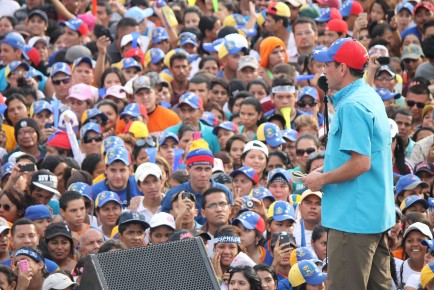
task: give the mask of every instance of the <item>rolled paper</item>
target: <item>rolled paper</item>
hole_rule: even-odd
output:
[[[184,150],[179,148],[175,148],[174,151],[174,160],[172,172],[175,172],[180,169],[181,168],[179,168],[182,163],[182,155],[184,154]]]
[[[212,0],[212,1],[214,12],[218,12],[219,8],[218,7],[218,0]]]
[[[298,82],[310,80],[314,78],[316,76],[314,75],[300,75],[296,77],[296,81],[298,84]]]
[[[154,163],[156,162],[157,148],[155,147],[151,148],[144,149],[146,150],[144,151],[148,154],[149,160],[148,162]]]
[[[291,114],[292,108],[290,107],[284,107],[279,110],[281,114],[284,118],[286,122],[286,128],[291,128]]]
[[[195,6],[196,0],[188,0],[188,5],[191,6]]]
[[[61,102],[60,100],[52,100],[50,103],[52,104],[53,112],[53,116],[54,122],[53,126],[56,128],[58,128],[60,112],[60,108]]]

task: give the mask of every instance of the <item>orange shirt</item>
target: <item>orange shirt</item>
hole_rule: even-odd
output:
[[[169,127],[173,126],[177,124],[181,121],[179,117],[175,112],[160,105],[157,105],[156,109],[152,112],[148,114],[148,119],[147,126],[150,133],[154,133],[153,136],[163,131]]]

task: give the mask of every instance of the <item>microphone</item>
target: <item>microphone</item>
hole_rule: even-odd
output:
[[[317,83],[319,88],[326,93],[328,92],[328,87],[327,78],[323,75],[319,77]]]

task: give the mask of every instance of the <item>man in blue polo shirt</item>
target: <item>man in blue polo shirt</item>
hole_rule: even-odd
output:
[[[202,215],[200,209],[201,209],[202,195],[205,191],[212,187],[221,189],[228,196],[230,204],[233,204],[232,194],[226,186],[218,183],[211,179],[214,161],[214,157],[211,151],[207,147],[206,143],[203,139],[192,141],[191,150],[186,157],[186,161],[187,171],[190,177],[190,181],[184,183],[169,190],[166,194],[161,204],[162,208],[161,211],[169,213],[171,206],[172,196],[176,195],[181,191],[187,191],[193,193],[196,199],[196,207],[199,212],[195,220],[200,224],[204,224],[206,220]]]
[[[130,158],[128,152],[125,147],[113,147],[108,150],[106,154],[106,178],[103,180],[91,186],[95,201],[96,196],[103,191],[112,191],[118,194],[122,202],[122,206],[124,209],[129,206],[131,198],[137,196],[142,196],[142,195],[137,186],[134,175],[131,174],[130,167]]]
[[[387,240],[387,232],[395,223],[392,166],[390,126],[381,98],[376,97],[375,91],[362,78],[368,58],[368,53],[361,43],[349,38],[336,40],[328,49],[313,54],[314,60],[326,63],[325,72],[329,89],[339,91],[332,97],[335,113],[328,138],[323,174],[316,170],[302,180],[305,185],[314,192],[323,189],[324,193],[322,201],[322,224],[329,229],[327,251],[329,260],[328,271],[328,289],[350,289],[355,290],[378,289],[392,289],[389,250]]]

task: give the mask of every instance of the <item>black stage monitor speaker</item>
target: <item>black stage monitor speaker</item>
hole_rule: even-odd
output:
[[[202,239],[198,237],[193,239],[186,239],[179,241],[145,247],[110,252],[93,255],[88,256],[85,262],[84,269],[80,285],[77,289],[84,290],[175,290],[198,289],[202,290],[213,289],[221,289],[217,280],[204,246]]]

